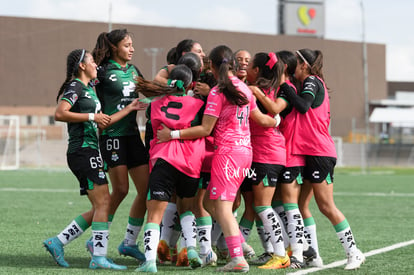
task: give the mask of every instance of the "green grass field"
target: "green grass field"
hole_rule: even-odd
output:
[[[60,232],[74,217],[88,209],[90,205],[86,197],[79,197],[77,180],[69,171],[64,169],[51,171],[39,170],[0,171],[0,274],[55,274],[106,273],[110,272],[133,273],[137,265],[135,259],[118,256],[117,247],[123,238],[130,206],[136,191],[132,187],[128,196],[119,209],[110,230],[110,238],[108,254],[116,263],[127,265],[128,271],[113,271],[105,270],[93,271],[88,269],[90,257],[85,248],[85,242],[90,236],[90,230],[76,240],[65,247],[65,258],[72,266],[67,269],[58,267],[42,246],[42,241]],[[414,239],[414,169],[372,169],[368,175],[361,175],[358,169],[337,169],[335,176],[335,200],[338,207],[346,216],[354,233],[359,248],[365,253]],[[413,266],[414,245],[410,244],[387,252],[380,252],[368,257],[365,264],[357,271],[345,272],[341,266],[314,272],[320,274],[413,274]],[[320,252],[325,265],[345,259],[345,254],[332,226],[327,219],[320,214],[314,203],[311,204],[317,227]],[[215,268],[195,269],[158,265],[158,274],[215,274]],[[294,273],[295,270],[277,270],[265,271],[251,265],[250,274],[279,274]],[[261,254],[262,250],[255,229],[248,242],[255,248],[257,254]],[[241,217],[243,206],[238,210]],[[138,238],[142,242],[142,235]]]

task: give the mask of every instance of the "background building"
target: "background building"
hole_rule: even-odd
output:
[[[0,49],[0,78],[1,88],[0,115],[19,115],[22,132],[29,137],[35,133],[38,147],[45,143],[44,140],[62,140],[66,145],[64,124],[54,122],[53,117],[56,101],[56,94],[65,77],[66,57],[71,50],[78,48],[93,49],[98,35],[102,32],[108,31],[108,25],[103,23],[76,21],[7,17],[0,17],[0,24],[2,28],[2,45]],[[112,28],[126,28],[132,33],[135,51],[132,63],[138,66],[146,78],[150,79],[166,62],[166,53],[182,39],[191,38],[200,42],[206,52],[218,45],[225,44],[234,50],[245,49],[252,53],[285,50],[294,51],[303,48],[318,49],[324,53],[324,75],[330,92],[331,112],[331,135],[358,143],[364,141],[365,117],[364,78],[362,57],[363,53],[363,43],[328,40],[317,37],[280,35],[271,35],[191,29],[121,24],[113,24]],[[385,45],[368,43],[367,47],[369,100],[378,100],[387,98],[388,94],[385,73]],[[42,162],[42,150],[38,148],[39,154],[28,154],[26,158],[36,158]],[[142,112],[138,119],[142,126],[145,120]],[[25,149],[25,142],[22,141],[21,150]],[[54,148],[50,144],[48,148]]]

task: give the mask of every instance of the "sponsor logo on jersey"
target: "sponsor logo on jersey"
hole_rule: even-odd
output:
[[[111,74],[108,79],[115,82],[116,80],[117,82],[116,74]]]

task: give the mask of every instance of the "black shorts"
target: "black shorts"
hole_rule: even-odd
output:
[[[320,183],[326,180],[328,184],[333,182],[334,178],[334,168],[336,164],[336,158],[331,157],[317,156],[305,156],[305,166],[304,171],[303,178],[310,181],[312,183]]]
[[[275,187],[277,183],[279,175],[282,170],[284,166],[275,164],[268,164],[253,162],[250,170],[252,174],[246,177],[242,183],[240,188],[242,192],[247,192],[252,191],[252,186],[258,184],[263,181],[264,186]]]
[[[100,185],[107,184],[108,182],[104,170],[104,166],[103,161],[101,155],[98,150],[90,148],[83,148],[73,153],[67,154],[67,162],[70,169],[77,178],[80,184],[80,195],[86,195],[88,190],[93,190],[93,183]]]
[[[175,191],[178,198],[190,198],[195,196],[198,189],[199,178],[193,178],[183,173],[177,169],[169,163],[162,159],[158,159],[155,164],[151,172],[149,179],[149,189],[148,200],[170,201],[171,196]]]
[[[149,163],[149,155],[140,137],[141,136],[132,136],[110,137],[106,135],[100,137],[100,149],[104,160],[106,165],[111,168],[121,165],[126,165],[128,169],[140,166]]]
[[[304,167],[302,166],[296,166],[294,167],[284,167],[284,168],[280,174],[278,180],[279,184],[280,183],[288,184],[294,182],[295,179],[299,185],[303,183],[302,176]]]
[[[207,187],[211,179],[211,173],[207,172],[201,172],[200,174],[199,187],[197,188],[202,189],[207,189]]]

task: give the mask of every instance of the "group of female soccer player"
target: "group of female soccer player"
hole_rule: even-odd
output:
[[[64,246],[92,227],[92,238],[87,241],[86,246],[92,257],[89,265],[90,269],[127,269],[107,258],[109,229],[117,209],[128,193],[130,177],[136,187],[137,195],[131,207],[124,239],[118,247],[119,254],[136,258],[141,263],[136,272],[157,272],[157,262],[169,261],[195,268],[217,264],[218,256],[227,258],[227,264],[218,268],[220,272],[249,272],[249,263],[259,265],[260,269],[298,268],[323,265],[318,248],[315,223],[308,207],[313,195],[321,212],[330,220],[345,251],[348,259],[345,269],[357,269],[366,259],[358,248],[347,220],[335,205],[333,197],[333,177],[336,160],[335,146],[329,132],[330,112],[328,91],[322,73],[322,52],[303,48],[294,53],[287,51],[257,53],[253,56],[246,50],[233,51],[224,44],[213,48],[207,58],[199,42],[189,39],[183,40],[168,53],[167,60],[169,64],[161,69],[153,81],[145,80],[138,68],[130,63],[134,52],[131,35],[123,28],[100,34],[92,53],[82,48],[68,54],[66,78],[58,93],[55,120],[67,122],[69,137],[67,160],[69,167],[80,183],[80,193],[87,196],[91,203],[91,209],[79,215],[56,236],[45,240],[43,244],[56,262],[63,267],[70,267],[64,258]],[[265,252],[257,257],[247,241],[255,222]],[[142,142],[136,119],[137,111],[145,111],[147,116],[145,146]],[[245,209],[239,225],[234,214],[240,203],[240,197],[244,197]],[[138,249],[137,238],[143,226],[143,253]],[[112,185],[112,193],[108,191],[107,171]],[[181,234],[181,249],[178,254],[176,244]]]

